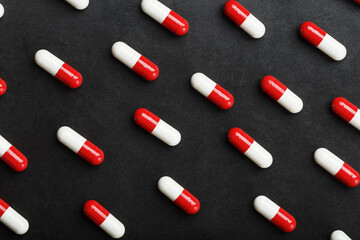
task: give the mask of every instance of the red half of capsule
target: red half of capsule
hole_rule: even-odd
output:
[[[108,211],[96,201],[94,200],[89,200],[84,204],[84,208],[83,210],[85,215],[89,218],[96,224],[99,226],[104,222],[109,215],[110,214],[109,211]]]
[[[278,101],[287,89],[287,87],[274,77],[272,76],[265,76],[261,81],[261,89],[273,99],[276,101]]]
[[[241,4],[234,0],[230,0],[226,2],[224,6],[224,11],[225,15],[229,18],[236,24],[239,26],[242,25],[242,24],[250,14],[250,12],[244,7]]]
[[[4,214],[9,207],[9,205],[4,201],[0,198],[0,217]]]
[[[212,102],[222,109],[225,110],[229,109],[233,106],[234,102],[234,99],[232,95],[227,91],[217,84],[214,89],[207,98]]]
[[[324,38],[326,34],[326,32],[312,22],[305,22],[301,25],[300,30],[300,32],[301,36],[313,45],[317,47],[322,41]]]
[[[27,158],[17,149],[13,146],[11,146],[5,153],[1,158],[4,162],[10,166],[13,170],[17,172],[21,172],[25,170],[27,168],[28,162]]]
[[[82,78],[81,74],[74,69],[66,63],[64,63],[59,70],[55,76],[57,79],[66,85],[71,88],[79,88],[82,83]]]
[[[283,231],[286,232],[292,232],[296,227],[296,222],[295,218],[283,209],[282,210],[281,206],[279,210],[273,219],[272,218],[271,222]]]
[[[360,4],[360,0],[353,0],[356,2]]]
[[[144,108],[140,108],[136,110],[134,114],[134,119],[135,123],[141,127],[145,130],[151,134],[159,122],[160,120],[160,118],[146,109]]]
[[[0,78],[0,96],[1,96],[6,92],[7,88],[7,86],[4,80]]]
[[[185,35],[188,31],[189,29],[189,25],[187,21],[175,12],[171,10],[170,12],[164,21],[163,21],[162,25],[170,31],[176,35],[179,36]]]
[[[337,174],[336,173],[335,177],[349,187],[356,187],[359,183],[359,177],[360,179],[359,173],[346,163],[344,162],[343,166],[341,168]]]
[[[174,202],[174,203],[188,214],[192,215],[197,213],[199,211],[200,207],[200,203],[198,199],[196,198],[190,193],[185,189],[184,189],[180,195]]]
[[[355,115],[358,110],[358,108],[350,102],[344,98],[342,97],[336,97],[332,102],[332,108],[333,112],[345,120],[345,121],[350,122]]]
[[[253,144],[254,140],[240,128],[232,128],[228,133],[228,141],[240,151],[240,152],[245,153],[250,147]]]
[[[132,69],[135,72],[146,80],[148,81],[152,81],[156,79],[159,75],[159,68],[152,62],[143,56],[142,55]]]
[[[102,163],[104,159],[104,154],[102,150],[92,143],[89,141],[87,139],[79,151],[78,154],[80,156],[84,159],[89,163],[96,166]]]

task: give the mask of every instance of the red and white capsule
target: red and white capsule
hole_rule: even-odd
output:
[[[273,158],[271,154],[240,128],[232,128],[228,133],[228,141],[236,148],[251,160],[257,165],[262,168],[267,168],[271,166],[273,161]]]
[[[303,106],[303,101],[294,93],[273,76],[265,76],[261,81],[261,89],[268,95],[291,113],[298,113],[302,110]]]
[[[104,154],[102,150],[89,141],[69,127],[65,126],[62,126],[57,132],[57,137],[59,141],[70,149],[85,160],[90,164],[95,166],[100,164],[103,162],[104,158]]]
[[[260,21],[238,2],[234,0],[230,0],[225,3],[224,7],[224,11],[225,15],[229,18],[237,25],[250,35],[252,37],[256,39],[260,38],[264,35],[266,30],[264,24]]]
[[[15,233],[19,235],[23,235],[24,234],[28,231],[29,227],[29,225],[28,221],[11,207],[3,200],[0,197],[0,222],[1,222]]]
[[[78,10],[83,10],[87,8],[89,4],[89,0],[64,0],[67,2],[72,5],[72,6]]]
[[[121,238],[125,233],[125,229],[124,225],[107,210],[101,205],[96,201],[92,200],[88,200],[84,205],[84,214],[97,225],[113,238]]]
[[[170,146],[175,146],[179,144],[181,140],[181,136],[180,132],[168,124],[157,116],[151,112],[144,108],[140,108],[135,111],[134,115],[134,119],[135,123],[145,130],[164,142]]]
[[[155,20],[174,34],[178,36],[182,36],[186,34],[187,33],[189,29],[189,25],[187,21],[179,15],[160,2],[156,0],[142,0],[141,5],[141,7],[144,12]]]
[[[7,89],[7,87],[6,82],[2,79],[0,77],[0,96],[4,95]]]
[[[158,182],[158,189],[166,196],[172,201],[180,208],[188,214],[192,215],[197,213],[199,211],[200,207],[200,203],[198,199],[196,198],[190,193],[170,177],[167,176],[161,177]]]
[[[325,148],[320,148],[315,151],[314,156],[315,161],[327,171],[334,176],[339,180],[349,187],[356,187],[359,183],[360,178],[359,173],[350,166],[345,162],[338,157],[327,149]]]
[[[254,208],[262,215],[272,223],[280,229],[285,232],[291,232],[295,230],[296,226],[296,222],[295,218],[271,200],[265,196],[262,195],[257,197],[254,201]]]
[[[343,97],[336,97],[332,102],[332,108],[333,112],[342,118],[353,126],[359,130],[360,130],[360,117],[359,108],[354,105]]]
[[[311,22],[305,22],[301,25],[300,30],[301,36],[313,45],[333,59],[337,61],[344,59],[347,53],[347,51],[344,45],[343,45],[327,33],[322,29],[313,23]]]
[[[341,230],[337,230],[333,232],[330,237],[330,240],[351,240],[351,238],[342,231]]]
[[[152,81],[156,79],[159,75],[159,68],[152,62],[123,42],[116,42],[112,47],[112,52],[113,56],[123,63],[125,65],[131,69],[140,76],[144,78],[144,79],[148,81]]]
[[[28,161],[26,157],[16,148],[5,139],[4,137],[0,136],[0,158],[13,169],[13,170],[17,172],[21,172],[25,170],[26,169],[28,165]]]
[[[48,51],[43,49],[38,51],[35,55],[35,61],[38,65],[57,79],[70,88],[79,88],[82,83],[82,77],[80,73],[51,53]]]
[[[191,78],[191,84],[194,89],[195,89],[212,102],[219,107],[224,110],[230,109],[233,105],[234,104],[234,100],[233,96],[219,85],[202,73],[195,73]]]

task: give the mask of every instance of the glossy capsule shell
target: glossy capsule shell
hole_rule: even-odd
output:
[[[265,196],[262,196],[262,195],[257,197],[254,201],[254,208],[262,215],[272,223],[280,229],[285,232],[291,232],[295,230],[296,226],[296,221],[294,217],[287,212],[282,208]]]
[[[104,158],[104,154],[102,150],[92,143],[79,134],[69,127],[65,126],[62,126],[57,132],[57,137],[59,141],[71,150],[81,157],[90,164],[95,166],[100,164],[103,162]]]
[[[301,36],[313,45],[333,59],[337,61],[344,59],[347,53],[347,51],[344,45],[343,45],[315,24],[311,22],[305,22],[301,25],[300,30],[300,32]]]
[[[16,148],[4,138],[5,137],[0,136],[0,158],[15,171],[17,172],[21,172],[25,170],[26,169],[28,165],[28,161],[26,157]]]
[[[230,109],[233,105],[234,104],[234,100],[233,96],[219,85],[202,73],[195,73],[191,78],[191,84],[194,89],[195,89],[212,102],[219,107],[224,110]]]
[[[189,25],[187,21],[179,15],[160,2],[156,0],[142,0],[141,5],[142,10],[148,15],[174,34],[178,36],[182,36],[186,34],[187,33],[189,29]]]
[[[145,130],[164,142],[170,146],[175,146],[179,144],[181,140],[181,136],[180,132],[168,124],[157,116],[151,112],[144,108],[140,108],[135,111],[134,115],[134,119],[135,123]]]
[[[180,208],[188,214],[192,215],[197,213],[199,211],[200,207],[200,203],[198,199],[196,198],[190,193],[170,177],[166,176],[163,177],[158,180],[158,189],[173,202]]]
[[[27,220],[11,207],[3,200],[0,197],[0,222],[1,222],[15,233],[19,235],[23,235],[27,232],[29,228],[29,224]]]
[[[125,233],[125,229],[124,225],[107,210],[101,205],[96,201],[92,200],[88,200],[84,205],[84,209],[83,210],[85,215],[97,225],[113,238],[121,238]]]
[[[83,10],[87,8],[89,4],[89,0],[64,0],[67,2],[72,5],[72,6],[78,10]]]
[[[159,75],[159,68],[154,63],[149,60],[132,48],[123,42],[116,42],[112,47],[112,55],[129,68],[131,69],[140,76],[144,78],[144,79],[148,81],[152,81],[156,79]]]
[[[273,158],[271,154],[240,128],[232,128],[228,133],[228,141],[236,148],[251,160],[257,165],[262,168],[267,168],[271,166],[273,161]]]
[[[0,4],[0,18],[3,17],[5,11],[3,6],[4,5]]]
[[[322,167],[332,175],[339,180],[349,187],[356,187],[359,183],[359,173],[346,163],[334,154],[327,149],[325,148],[320,148],[315,151],[314,156],[315,161]]]
[[[51,53],[48,51],[43,49],[38,51],[35,55],[35,61],[38,65],[57,79],[70,88],[79,88],[82,83],[82,77],[80,73]]]
[[[266,30],[264,24],[260,21],[238,2],[234,0],[230,0],[225,3],[224,8],[225,9],[223,9],[226,16],[232,20],[233,22],[241,28],[252,37],[256,39],[260,38],[264,36]]]
[[[360,117],[359,108],[354,105],[343,97],[336,97],[332,102],[332,108],[333,112],[359,130],[360,130]]]
[[[341,230],[337,230],[333,232],[330,237],[330,240],[351,240],[351,238],[342,231]]]
[[[274,100],[277,102],[291,113],[298,113],[302,110],[303,106],[303,102],[299,97],[273,76],[265,76],[261,81],[261,89]]]
[[[7,89],[7,87],[6,82],[2,79],[0,77],[0,96],[4,95]]]

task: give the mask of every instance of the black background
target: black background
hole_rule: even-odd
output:
[[[17,236],[4,226],[0,226],[0,239],[109,239],[110,237],[82,214],[83,203],[90,199],[97,200],[123,223],[127,229],[123,239],[232,239],[328,239],[333,230],[342,229],[353,239],[359,239],[359,187],[352,189],[347,188],[314,162],[313,153],[318,147],[326,147],[356,169],[360,169],[359,132],[330,111],[333,97],[342,96],[359,106],[360,102],[359,40],[360,36],[359,6],[351,0],[241,0],[242,4],[266,25],[266,35],[258,40],[253,39],[224,16],[222,9],[225,0],[162,0],[190,23],[190,32],[183,37],[174,36],[140,10],[140,0],[92,0],[86,10],[80,12],[62,0],[0,0],[5,8],[5,15],[0,21],[0,72],[8,87],[6,94],[0,98],[0,133],[28,157],[29,165],[24,173],[15,173],[6,164],[0,163],[0,196],[30,222],[29,232],[23,236]],[[124,41],[158,65],[160,69],[160,76],[155,82],[147,82],[139,77],[111,55],[111,45],[117,41]],[[35,64],[34,53],[44,47],[78,70],[85,77],[82,86],[75,90],[69,89]],[[105,151],[105,160],[100,166],[92,167],[56,140],[56,130],[67,124]],[[170,147],[135,125],[132,119],[133,111],[144,106],[182,132],[182,141],[177,147]],[[298,30],[303,21],[312,21],[348,47],[348,55],[342,62],[335,62],[300,37]],[[228,143],[226,137],[227,131],[234,126],[242,128],[273,155],[275,163],[268,169],[260,169]],[[201,202],[200,212],[193,216],[186,215],[157,190],[157,180],[168,174],[195,195]],[[260,79],[266,75],[274,75],[303,99],[305,108],[298,114],[290,114],[259,89]],[[234,95],[235,105],[229,111],[222,111],[190,87],[190,76],[196,72],[203,72]],[[295,216],[298,225],[293,233],[283,233],[255,211],[252,204],[255,197],[264,194]]]

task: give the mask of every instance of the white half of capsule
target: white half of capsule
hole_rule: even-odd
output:
[[[40,49],[35,55],[35,61],[37,65],[38,65],[53,76],[55,76],[62,66],[63,66],[64,62],[54,55],[48,51],[44,49]]]
[[[359,108],[353,118],[349,121],[350,124],[359,130],[360,130],[360,113]]]
[[[216,87],[217,83],[216,83],[208,77],[202,73],[195,73],[191,78],[191,83],[192,87],[202,94],[204,96],[207,98],[211,93],[214,89]]]
[[[283,95],[278,100],[277,102],[281,105],[291,113],[298,113],[302,110],[303,106],[303,101],[294,93],[288,88],[287,88]]]
[[[335,175],[339,172],[342,167],[344,163],[344,161],[342,160],[334,154],[327,149],[325,148],[320,148],[315,151],[314,156],[315,161],[327,171],[331,174],[334,175]]]
[[[118,239],[116,238],[121,238],[125,233],[125,228],[123,224],[116,218],[110,213],[103,223],[99,226],[102,229],[113,238]]]
[[[341,230],[337,230],[333,232],[330,237],[330,240],[351,240],[351,238],[342,231]]]
[[[172,201],[175,201],[180,195],[183,191],[185,189],[174,180],[171,177],[165,176],[161,178],[160,178],[158,182],[158,187],[159,191],[160,191]]]
[[[250,14],[240,26],[240,27],[252,37],[256,39],[260,38],[264,36],[266,30],[264,24],[253,15],[250,12]]]
[[[0,4],[0,18],[3,16],[5,11],[3,6],[4,5]]]
[[[344,45],[343,45],[331,36],[330,35],[326,33],[325,37],[323,39],[317,47],[319,49],[330,57],[337,61],[339,61],[345,58],[347,53],[347,51]]]
[[[139,59],[142,55],[132,48],[123,42],[120,42],[120,41],[113,44],[112,49],[112,53],[115,58],[116,58],[125,65],[131,69],[133,68]]]
[[[73,6],[75,8],[79,10],[83,10],[87,8],[89,4],[89,0],[64,0]]]
[[[181,140],[181,136],[180,132],[168,124],[164,121],[160,119],[160,120],[154,129],[151,133],[151,134],[155,136],[170,146],[175,146],[179,144]]]
[[[172,10],[160,2],[156,0],[142,0],[141,5],[142,10],[148,15],[161,24],[162,24]]]
[[[11,144],[4,138],[0,135],[0,158],[5,154],[12,145],[13,144]]]
[[[0,222],[1,222],[14,232],[19,235],[23,235],[24,234],[28,231],[29,227],[29,224],[27,220],[12,208],[10,207],[9,207],[0,218]]]
[[[57,130],[57,139],[66,146],[74,152],[77,154],[86,141],[86,139],[69,127],[65,126],[62,127]]]
[[[247,151],[243,154],[246,156],[261,168],[267,168],[271,166],[273,162],[273,158],[271,154],[259,144],[255,141],[254,141]]]
[[[280,206],[279,206],[275,203],[265,196],[261,195],[262,196],[258,196],[254,201],[254,207],[256,210],[257,211],[267,219],[270,221],[274,218],[280,209]]]

